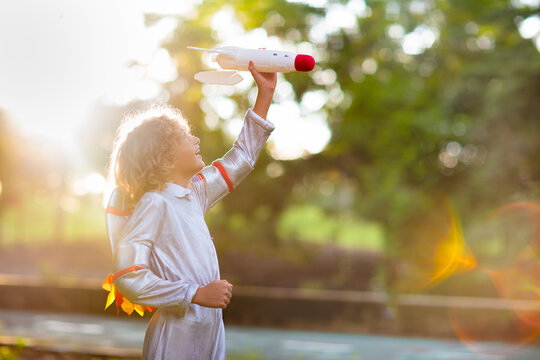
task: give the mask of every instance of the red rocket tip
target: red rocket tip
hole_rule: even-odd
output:
[[[296,56],[294,64],[296,70],[299,71],[305,72],[310,71],[314,68],[315,64],[315,61],[313,57],[308,55],[300,54]]]

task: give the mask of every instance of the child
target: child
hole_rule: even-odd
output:
[[[277,78],[275,73],[258,73],[251,61],[249,68],[258,87],[258,95],[253,109],[248,110],[243,127],[232,149],[211,165],[206,167],[199,153],[199,139],[191,134],[189,127],[180,112],[169,107],[151,111],[138,116],[138,120],[124,122],[120,128],[111,159],[111,172],[115,177],[116,185],[135,201],[136,205],[121,234],[119,243],[114,250],[114,286],[124,297],[137,306],[157,308],[147,328],[143,350],[143,359],[225,359],[225,338],[222,311],[231,301],[233,284],[221,279],[215,247],[203,216],[212,206],[235,188],[253,168],[261,150],[274,128],[273,124],[265,120],[273,95]]]

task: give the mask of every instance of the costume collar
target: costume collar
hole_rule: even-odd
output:
[[[191,194],[191,190],[174,183],[168,182],[166,182],[166,187],[164,191],[164,192],[176,197],[181,198]]]

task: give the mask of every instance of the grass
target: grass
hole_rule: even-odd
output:
[[[0,245],[11,245],[20,243],[27,244],[45,243],[52,239],[67,242],[73,242],[83,239],[102,239],[106,237],[105,216],[104,210],[101,204],[101,197],[97,195],[89,195],[81,197],[45,195],[38,192],[34,194],[28,194],[22,198],[18,204],[4,209],[0,217]]]
[[[295,239],[307,242],[319,244],[333,244],[346,249],[363,250],[379,252],[382,251],[384,243],[384,234],[381,226],[375,223],[370,223],[353,216],[334,216],[326,214],[318,207],[311,205],[301,205],[299,206],[292,206],[282,213],[279,222],[277,231],[279,236],[283,239]]]

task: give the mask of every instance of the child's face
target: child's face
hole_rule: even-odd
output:
[[[200,145],[200,139],[192,134],[187,134],[179,144],[177,150],[177,156],[175,162],[175,167],[174,171],[175,173],[190,177],[194,175],[204,168],[205,164],[202,158],[203,157],[197,153],[200,151],[199,143]]]

